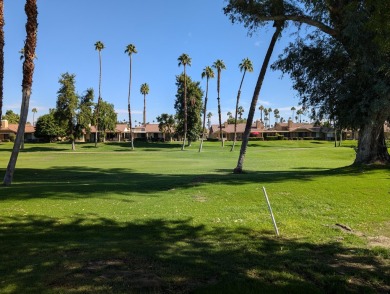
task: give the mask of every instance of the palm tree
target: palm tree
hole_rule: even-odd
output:
[[[236,140],[237,119],[238,111],[239,111],[238,108],[241,91],[242,86],[246,72],[253,72],[253,66],[251,60],[250,60],[247,58],[246,58],[242,60],[242,61],[239,65],[240,72],[244,71],[243,72],[243,75],[241,81],[237,95],[236,104],[235,114],[234,133],[234,137],[233,144],[230,151],[233,151],[235,146]],[[240,118],[241,120],[242,113],[241,111]]]
[[[141,86],[140,91],[141,93],[144,97],[144,101],[143,118],[143,125],[146,125],[146,95],[150,94],[149,93],[149,85],[147,83],[143,83]]]
[[[269,127],[271,127],[271,113],[273,112],[272,108],[268,108],[268,115],[269,123]]]
[[[186,79],[187,81],[186,72],[186,65],[191,66],[191,59],[188,54],[183,53],[178,59],[179,63],[178,64],[179,68],[182,64],[183,65],[184,83],[184,130],[184,135],[183,142],[181,150],[184,150],[185,146],[185,143],[187,135],[187,88]]]
[[[97,147],[98,137],[98,128],[99,114],[99,110],[101,99],[101,83],[102,71],[101,52],[105,47],[103,43],[101,41],[97,41],[94,45],[95,46],[95,50],[97,50],[99,54],[99,81],[98,96],[97,109],[96,114],[97,112],[96,121],[95,140],[95,147]]]
[[[34,120],[35,116],[35,113],[39,112],[37,110],[37,108],[33,108],[32,110],[33,114],[33,127],[35,124],[34,125],[35,118]]]
[[[279,121],[277,119],[280,117],[279,113],[280,113],[278,109],[274,109],[273,113],[274,111],[275,123],[275,124]]]
[[[218,106],[219,123],[220,131],[220,136],[222,143],[222,147],[224,147],[224,143],[222,129],[221,111],[220,100],[220,81],[221,73],[222,69],[226,69],[226,67],[223,61],[219,59],[212,65],[216,70],[217,68],[217,88],[218,98],[217,96]]]
[[[210,112],[207,114],[208,122],[208,126],[210,129],[211,125],[211,118],[213,114]]]
[[[269,113],[268,114],[268,110],[266,107],[264,110],[264,115],[265,127],[267,128],[268,115]]]
[[[2,109],[3,105],[3,90],[4,70],[4,44],[5,46],[4,37],[4,11],[4,7],[3,0],[1,0],[0,3],[0,128],[1,126]]]
[[[299,117],[299,121],[301,124],[302,120],[301,117],[303,113],[303,110],[302,109],[298,109],[296,112],[296,113]]]
[[[243,107],[241,106],[239,106],[237,112],[240,120],[242,120],[242,115],[245,111]]]
[[[274,27],[276,28],[271,40],[266,54],[263,62],[261,70],[259,74],[250,107],[241,146],[240,153],[238,160],[237,165],[233,172],[236,173],[242,173],[243,169],[243,165],[245,157],[249,137],[254,115],[258,99],[262,85],[268,66],[274,47],[284,25],[284,22],[280,22],[274,21]]]
[[[29,103],[33,79],[35,50],[37,42],[37,31],[38,25],[37,18],[38,14],[37,5],[37,0],[26,0],[25,11],[27,16],[26,31],[26,38],[24,50],[23,75],[22,88],[22,99],[20,119],[18,128],[13,148],[6,171],[3,183],[6,186],[11,185],[20,148],[24,138],[24,132],[28,114]]]
[[[261,105],[259,106],[260,114],[260,120],[262,123],[263,119],[263,113],[264,109],[265,109],[263,105]]]
[[[208,88],[209,80],[210,78],[214,78],[214,73],[211,67],[210,66],[206,66],[203,71],[201,75],[202,79],[206,77],[206,92],[204,105],[203,114],[203,119],[202,134],[201,143],[199,149],[199,151],[200,153],[203,147],[204,134],[203,134],[205,127],[205,123],[207,107],[208,97]],[[207,116],[208,116],[209,119],[210,112]]]
[[[127,53],[129,57],[130,61],[129,66],[129,79],[128,98],[128,111],[129,129],[130,133],[131,149],[134,150],[134,141],[132,127],[131,111],[130,98],[131,89],[132,77],[132,54],[137,52],[135,45],[131,44],[130,44],[128,45],[127,45],[125,50],[124,53]]]
[[[294,116],[296,108],[294,106],[291,108],[292,114],[292,118],[294,118]]]

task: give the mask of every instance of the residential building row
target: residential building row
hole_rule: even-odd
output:
[[[318,126],[312,123],[297,123],[290,121],[283,123],[277,123],[271,128],[265,128],[263,122],[257,121],[251,126],[250,137],[263,139],[265,140],[277,137],[281,139],[304,139],[327,140],[334,140],[335,133],[334,129],[330,127]],[[134,127],[133,128],[133,138],[137,140],[158,141],[171,140],[167,136],[160,131],[158,124],[148,124]],[[125,123],[120,123],[116,125],[115,131],[107,131],[105,140],[122,142],[130,140],[130,131],[129,126]],[[2,125],[0,131],[0,141],[5,141],[16,135],[18,124],[11,124],[6,120],[2,120]],[[222,132],[224,140],[232,141],[234,138],[234,124],[223,123],[222,128]],[[207,138],[216,139],[220,139],[220,130],[219,125],[213,124],[209,129],[207,134],[205,134]],[[25,142],[37,140],[34,135],[35,129],[31,124],[26,124],[25,131]],[[95,138],[96,128],[92,125],[90,131],[85,133],[79,141],[88,142],[94,142]],[[236,127],[236,137],[238,141],[242,140],[246,124],[240,122]],[[343,139],[357,139],[358,133],[350,130],[343,130]],[[385,130],[388,137],[390,134],[390,127],[386,123]],[[174,139],[181,139],[176,137]]]

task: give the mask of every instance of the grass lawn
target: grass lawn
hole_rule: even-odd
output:
[[[239,148],[230,153],[230,141],[224,149],[217,143],[205,142],[203,153],[198,153],[198,143],[180,152],[180,143],[139,143],[132,152],[128,143],[99,144],[98,149],[92,144],[78,144],[75,153],[70,150],[70,144],[26,144],[25,150],[20,153],[12,186],[0,188],[0,293],[298,293],[390,293],[390,167],[351,167],[354,157],[353,142],[344,142],[344,147],[334,148],[332,142],[288,141],[250,142],[244,167],[247,173],[239,175],[231,174],[238,158]],[[281,236],[276,238],[261,187],[266,186]],[[0,170],[3,177],[12,147],[11,143],[0,144]]]

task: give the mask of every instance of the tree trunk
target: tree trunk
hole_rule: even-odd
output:
[[[386,144],[384,133],[384,121],[375,121],[361,127],[359,131],[358,146],[356,156],[354,163],[355,165],[364,164],[371,164],[375,163],[382,164],[390,164],[390,156]]]
[[[186,76],[186,68],[184,64],[184,135],[183,142],[181,150],[183,150],[185,149],[185,145],[187,134],[187,93]]]
[[[132,128],[132,121],[131,112],[130,95],[131,91],[132,75],[132,57],[130,53],[130,57],[129,80],[128,99],[128,109],[129,125],[130,137],[131,145],[131,149],[134,150],[134,140]]]
[[[268,66],[273,50],[282,28],[281,24],[277,24],[276,29],[273,35],[265,57],[262,66],[256,85],[251,103],[245,130],[243,135],[239,158],[236,168],[232,171],[235,173],[242,173],[243,169],[243,165],[249,138],[251,128],[258,99],[262,85]]]
[[[206,114],[208,98],[208,85],[209,79],[207,76],[206,87],[206,92],[204,108],[203,115],[203,119],[202,134],[201,141],[199,149],[199,152],[201,152],[203,147],[204,135],[205,126],[206,118]]]
[[[236,104],[235,114],[234,131],[234,135],[233,144],[230,151],[233,151],[235,146],[236,140],[236,134],[237,122],[237,118],[239,102],[241,91],[242,86],[246,71],[245,69],[242,78],[237,95]],[[241,115],[240,118],[241,120]]]
[[[30,95],[31,97],[31,90],[33,79],[35,50],[37,42],[37,32],[38,24],[37,19],[38,13],[36,0],[27,0],[25,6],[25,11],[27,16],[26,31],[26,39],[24,49],[23,75],[22,88],[22,98],[20,120],[14,144],[8,165],[6,171],[3,183],[6,186],[10,186],[12,182],[20,147],[24,140],[24,132],[28,114]]]
[[[17,132],[9,162],[7,167],[6,172],[3,183],[5,186],[9,186],[12,182],[18,156],[22,145],[24,140],[24,134],[28,113],[29,103],[31,92],[30,90],[24,90],[22,97],[22,103],[21,107],[20,118]]]
[[[76,140],[72,139],[72,150],[75,151],[76,150],[75,141]]]
[[[99,115],[101,95],[101,84],[102,70],[101,53],[99,49],[99,93],[97,107],[97,114],[96,123],[95,140],[95,147],[97,147],[98,139],[99,128],[98,124],[99,126],[98,120],[99,122]]]

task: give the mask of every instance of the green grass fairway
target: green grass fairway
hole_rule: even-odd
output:
[[[0,293],[273,293],[390,293],[390,167],[351,167],[355,155],[352,142],[345,142],[343,147],[335,148],[332,142],[276,141],[272,142],[251,142],[246,157],[244,174],[231,174],[238,158],[239,146],[231,153],[229,141],[223,149],[219,143],[206,142],[202,153],[198,153],[198,143],[180,152],[180,143],[137,143],[135,151],[130,151],[129,143],[91,144],[78,144],[75,152],[70,151],[70,144],[27,144],[19,156],[13,184],[9,187],[0,187]],[[281,236],[276,238],[262,191],[262,186],[266,187]],[[3,177],[12,145],[7,143],[0,145],[1,178]]]

